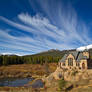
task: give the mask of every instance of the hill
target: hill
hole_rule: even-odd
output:
[[[70,51],[75,51],[75,49],[69,50],[63,50],[61,51],[56,49],[52,49],[47,51],[46,51],[35,54],[31,55],[25,55],[28,56],[46,56],[59,57],[63,57],[64,55],[65,54],[69,52]]]
[[[46,51],[31,55],[20,56],[16,55],[0,55],[0,65],[6,65],[21,64],[43,64],[47,62],[48,63],[54,63],[52,62],[58,63],[58,62],[64,55],[65,54],[71,51],[75,51],[75,49],[69,50],[63,50],[61,51],[56,49],[52,49],[47,51]],[[92,49],[89,50],[90,56],[91,60],[92,58]]]

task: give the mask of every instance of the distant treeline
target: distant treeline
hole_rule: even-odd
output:
[[[45,52],[32,55],[21,56],[13,55],[1,55],[0,58],[0,65],[5,65],[20,64],[44,64],[45,62],[49,63],[56,62],[56,64],[59,60],[60,59],[64,56],[64,54],[69,52],[70,51],[75,51],[75,49],[73,50],[66,50],[62,51],[56,50],[52,50]],[[89,50],[90,56],[91,60],[92,58],[92,49]]]
[[[14,55],[14,56],[5,55],[1,55],[0,58],[0,65],[7,65],[20,64],[44,64],[46,62],[50,63],[55,62],[57,63],[59,60],[60,59],[62,58],[59,56],[54,57],[52,56],[18,56]]]

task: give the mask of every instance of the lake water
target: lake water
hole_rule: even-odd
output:
[[[19,87],[23,86],[28,87],[32,86],[34,88],[38,88],[43,87],[44,84],[43,83],[41,80],[36,80],[35,83],[34,83],[31,85],[27,84],[31,81],[35,79],[32,78],[3,78],[5,79],[0,79],[0,86],[2,87],[6,86],[11,87]]]

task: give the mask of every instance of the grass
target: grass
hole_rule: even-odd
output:
[[[19,87],[2,87],[4,88],[0,88],[0,92],[41,92],[39,90],[41,89],[34,89],[30,87],[29,88]]]
[[[35,75],[44,76],[42,75],[46,74],[46,69],[45,71],[44,65],[36,64],[23,64],[21,65],[14,65],[4,66],[0,66],[0,78],[5,77],[26,77],[30,76],[28,77],[33,76],[37,76]],[[57,66],[57,64],[55,63],[50,63],[49,65],[49,69],[50,71],[49,72],[51,73],[55,71]]]
[[[46,69],[45,71],[44,65],[36,64],[23,64],[19,65],[14,65],[4,66],[0,66],[0,78],[7,77],[29,77],[29,74],[31,76],[32,74],[33,77],[42,76],[45,74],[46,74]],[[41,89],[35,89],[28,87],[30,88],[16,87],[0,87],[0,92],[40,92],[39,90]],[[49,69],[50,74],[51,73],[55,71],[57,67],[57,64],[55,63],[52,63],[48,64],[49,68],[48,66]],[[40,91],[42,92],[44,92],[44,91]]]
[[[50,86],[48,87],[47,87],[40,89],[32,89],[31,87],[27,88],[21,87],[0,87],[0,92],[62,92],[61,90],[63,90],[63,92],[65,92],[66,90],[64,89],[68,89],[67,90],[67,92],[92,92],[92,80],[86,80],[88,79],[84,80],[81,80],[77,82],[72,82],[74,83],[67,82],[63,79],[59,80],[54,80],[52,81]],[[21,77],[24,77],[24,75],[31,74],[33,76],[37,75],[40,76],[44,76],[42,75],[46,74],[46,72],[44,66],[45,65],[35,64],[25,64],[21,65],[17,65],[3,66],[0,67],[0,75],[1,77],[3,73],[3,75],[6,74],[6,76],[11,75],[9,76],[14,75],[14,76],[17,75],[21,74],[20,78]],[[55,71],[57,67],[57,64],[55,63],[50,63],[48,69],[49,67],[49,72],[51,73]],[[77,71],[74,70],[72,74],[74,77],[77,73]],[[92,72],[91,70],[90,73]],[[25,77],[27,77],[26,75]]]
[[[62,79],[58,81],[60,91],[63,90],[61,91],[65,91],[66,86],[67,82],[63,79]]]
[[[75,76],[78,72],[79,71],[73,70],[72,72],[72,76]]]

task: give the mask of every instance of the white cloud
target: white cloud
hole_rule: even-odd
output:
[[[27,36],[23,37],[18,37],[12,36],[7,32],[4,31],[6,30],[0,30],[0,41],[4,43],[1,43],[0,46],[7,48],[10,47],[12,49],[18,49],[28,51],[32,52],[30,51],[37,52],[35,51],[40,52],[42,49],[43,51],[44,46],[43,45],[41,46],[42,43],[38,40],[34,39],[30,37],[25,37]],[[34,46],[33,44],[34,42]],[[32,43],[32,44],[31,45],[31,43]],[[36,45],[36,43],[37,43],[37,44]],[[40,46],[39,47],[39,45],[40,45]]]
[[[18,18],[25,23],[29,25],[37,26],[38,27],[49,24],[49,20],[47,18],[39,16],[38,14],[32,17],[33,16],[30,16],[27,12],[26,14],[22,13],[18,15]]]
[[[82,46],[84,47],[80,47],[75,50],[79,51],[84,51],[86,48],[86,46]]]
[[[23,56],[23,54],[16,53],[12,53],[6,52],[1,54],[4,55],[14,55]]]
[[[87,49],[92,49],[92,44],[90,45],[89,46],[88,44]]]
[[[43,5],[42,1],[39,0],[39,4],[42,8],[46,15],[46,17],[45,17],[38,13],[36,15],[32,16],[27,13],[21,13],[16,16],[21,23],[10,20],[2,16],[0,16],[0,20],[5,21],[7,24],[12,26],[16,28],[21,30],[21,32],[29,32],[22,37],[16,37],[12,35],[10,35],[8,31],[0,30],[0,40],[4,42],[8,42],[8,43],[4,43],[0,44],[0,46],[9,47],[15,49],[19,49],[27,51],[33,51],[34,53],[42,51],[47,51],[45,50],[55,48],[63,50],[62,49],[76,48],[81,45],[86,45],[90,43],[91,43],[91,37],[90,39],[88,35],[89,31],[88,28],[84,22],[79,20],[75,11],[70,5],[65,9],[62,3],[57,3],[54,5],[49,5],[47,2],[49,0],[45,1],[45,2],[47,3]],[[32,7],[36,9],[36,5],[35,7],[33,3],[32,2]],[[85,47],[81,47],[80,49],[84,50]],[[28,33],[33,35],[31,35],[29,36]],[[57,8],[53,8],[56,7],[57,5]],[[9,30],[13,31],[10,29],[9,29]],[[34,37],[31,36],[34,35]],[[8,44],[9,42],[11,44]]]
[[[89,45],[80,47],[75,50],[79,51],[82,51],[92,49],[92,44]]]

